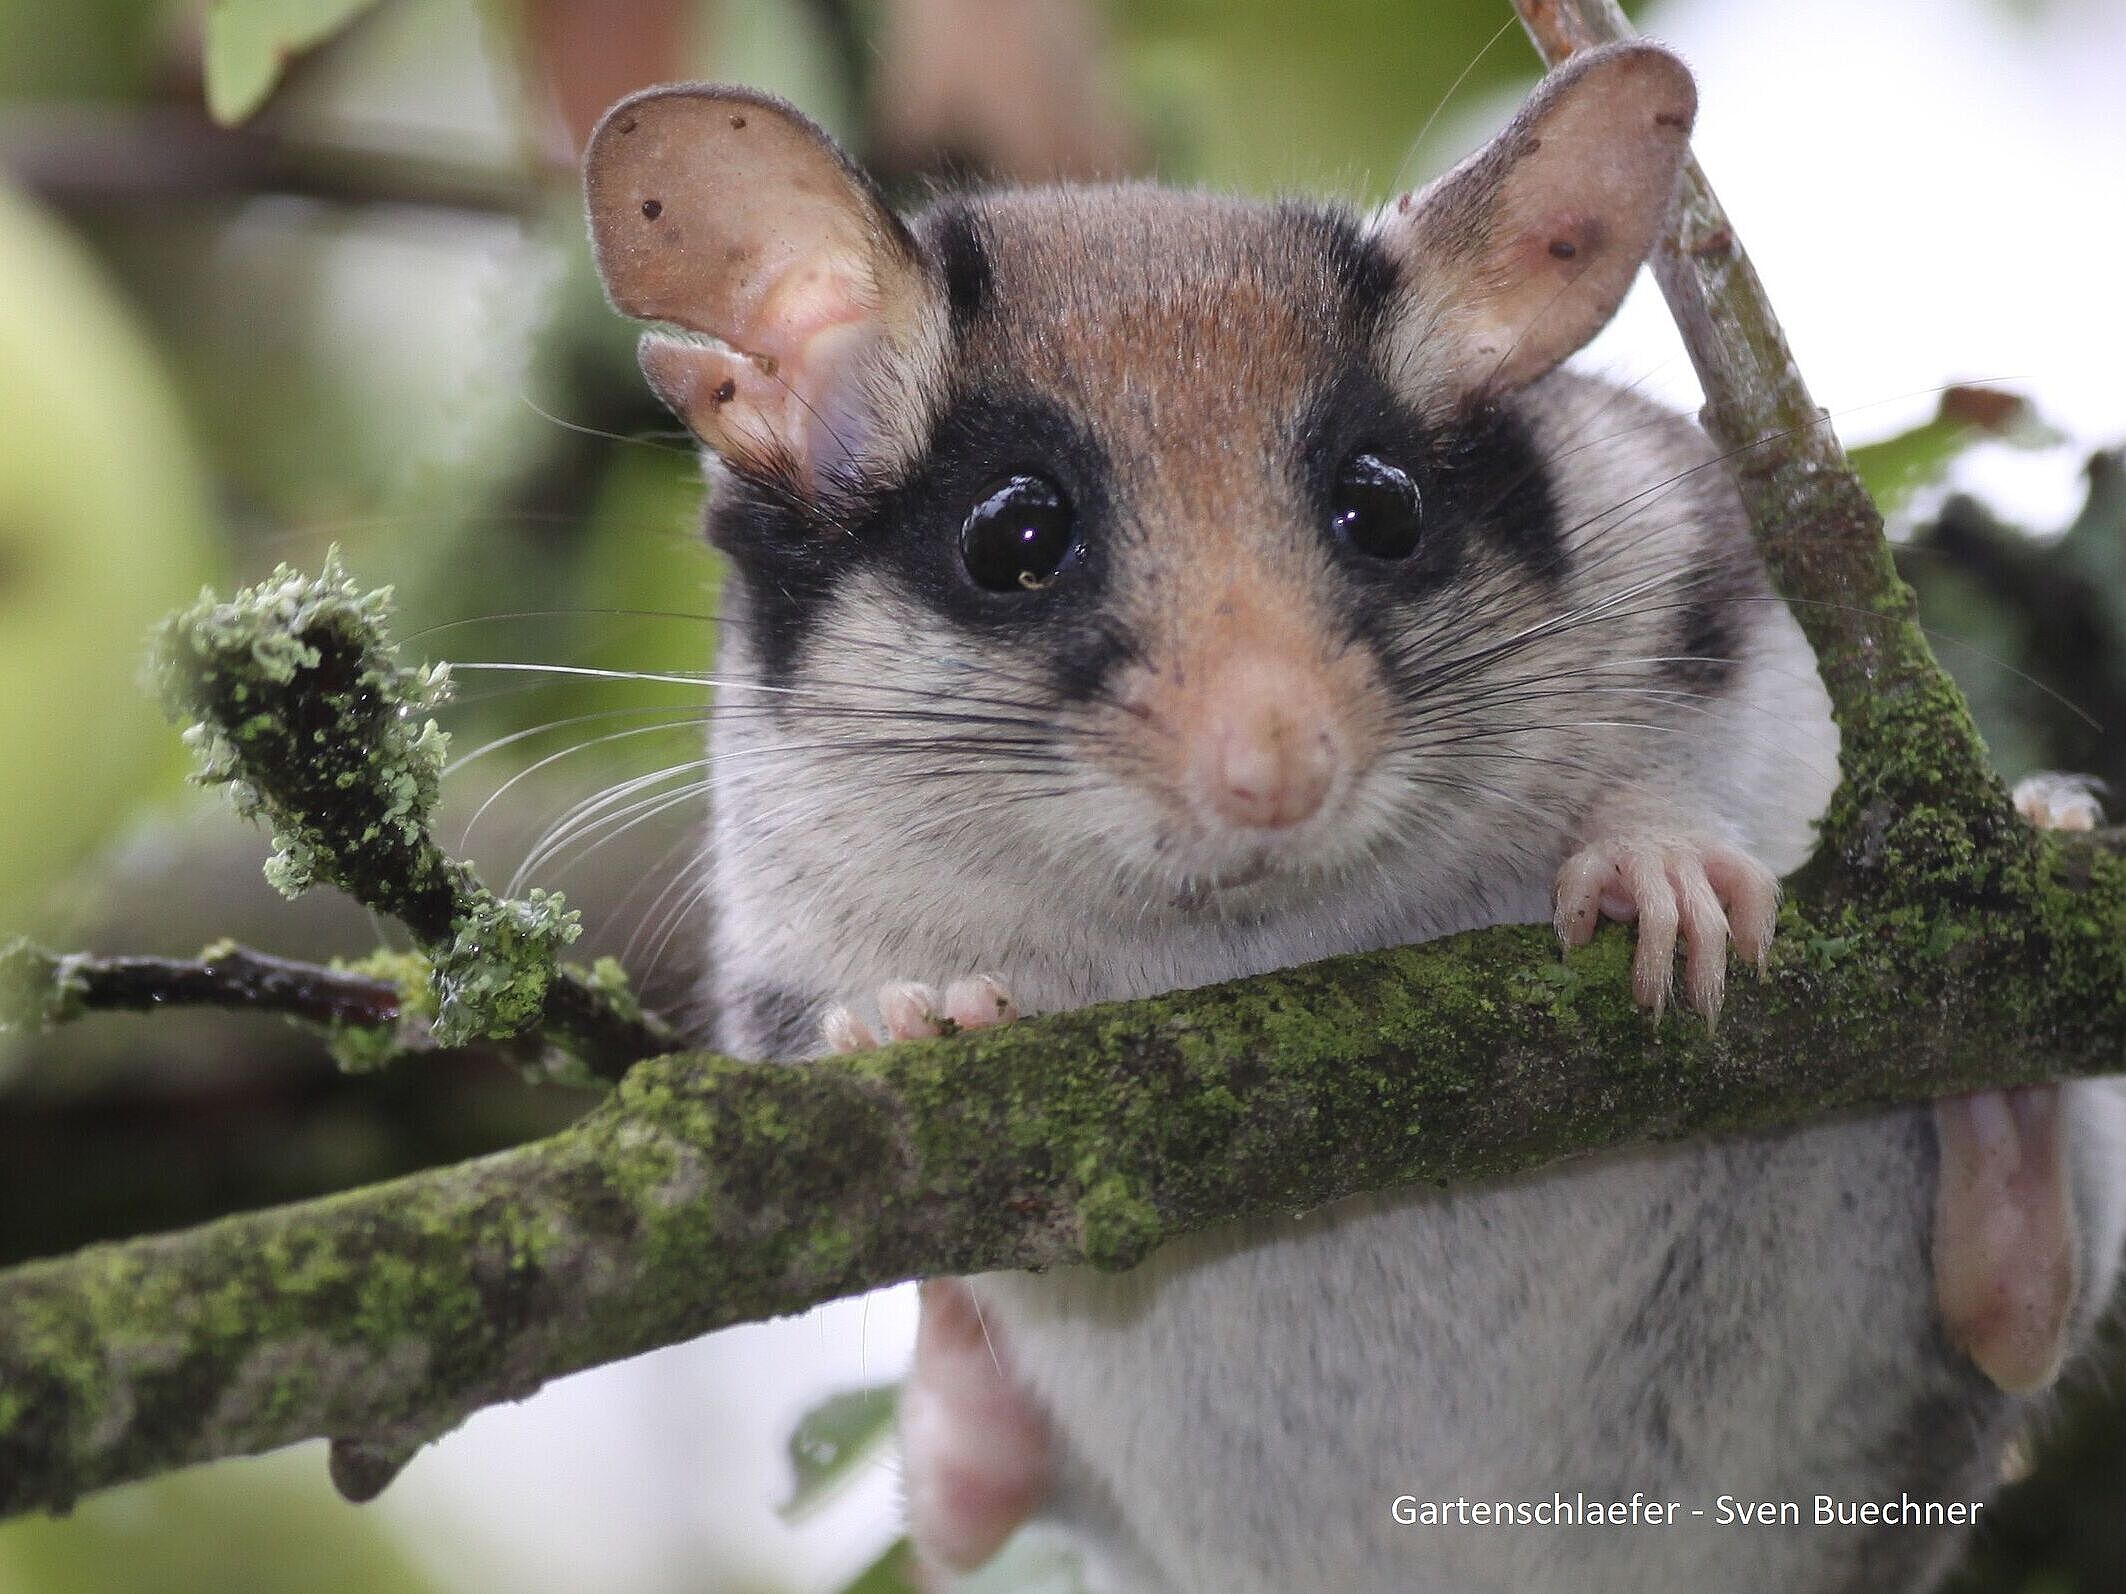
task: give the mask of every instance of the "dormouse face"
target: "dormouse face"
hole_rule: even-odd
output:
[[[1596,53],[1553,77],[1501,139],[1436,184],[1373,217],[1137,187],[1011,191],[953,199],[905,221],[794,111],[739,90],[657,90],[616,107],[592,144],[587,178],[601,269],[619,307],[664,325],[643,339],[645,374],[720,461],[711,525],[745,595],[737,647],[758,684],[719,703],[764,747],[753,793],[817,823],[842,809],[1104,881],[1123,901],[1253,912],[1430,839],[1424,815],[1477,778],[1457,748],[1482,726],[1541,721],[1543,707],[1492,665],[1566,603],[1577,554],[1537,447],[1509,398],[1592,335],[1614,310],[1665,211],[1692,112],[1689,79],[1665,53],[1639,46]]]

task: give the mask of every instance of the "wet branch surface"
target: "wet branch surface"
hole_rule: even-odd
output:
[[[58,960],[63,966],[56,974],[83,1012],[146,1011],[178,1006],[221,1007],[280,1014],[323,1024],[386,1026],[396,1023],[401,1011],[399,992],[392,982],[231,946],[191,960],[151,957],[95,957],[75,954]]]

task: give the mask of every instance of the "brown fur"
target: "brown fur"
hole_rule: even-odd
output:
[[[1000,369],[1064,402],[1091,430],[1114,467],[1118,499],[1131,506],[1116,614],[1140,651],[1112,694],[1121,711],[1144,723],[1087,739],[1088,756],[1149,784],[1176,810],[1186,810],[1186,727],[1201,723],[1236,660],[1270,659],[1283,668],[1296,699],[1316,707],[1347,768],[1371,763],[1393,714],[1376,666],[1323,609],[1328,552],[1322,538],[1291,535],[1316,513],[1277,462],[1286,456],[1299,407],[1353,357],[1346,288],[1313,229],[1285,213],[1210,194],[1180,195],[1146,186],[1009,192],[984,197],[979,220],[996,294],[1012,314],[977,320],[961,352],[966,369]],[[1177,358],[1192,379],[1175,381]]]

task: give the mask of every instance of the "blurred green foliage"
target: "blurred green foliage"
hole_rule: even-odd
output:
[[[1447,148],[1438,124],[1536,76],[1538,68],[1530,47],[1504,4],[1412,4],[1410,0],[1323,0],[1316,4],[1231,3],[1227,0],[1136,0],[1112,8],[1132,100],[1148,109],[1166,178],[1235,185],[1254,191],[1325,192],[1374,201],[1446,164],[1458,151]],[[1429,128],[1424,148],[1412,143]]]
[[[204,42],[204,85],[207,108],[217,121],[234,124],[248,118],[262,106],[294,57],[330,38],[379,0],[208,0]]]
[[[1921,424],[1886,438],[1848,448],[1849,458],[1882,515],[1895,524],[1916,496],[1941,482],[1957,459],[1975,448],[1993,441],[2027,449],[2050,449],[2065,440],[2064,435],[2044,421],[2025,398],[1997,388],[1964,385],[1945,389],[1933,416]]]
[[[322,1482],[323,1460],[306,1452],[265,1461],[237,1463],[219,1472],[191,1472],[121,1489],[85,1501],[66,1519],[30,1519],[0,1527],[0,1594],[362,1594],[435,1594],[436,1585],[403,1553],[377,1516],[348,1509]]]
[[[31,201],[0,186],[0,745],[18,776],[0,788],[0,926],[43,929],[60,917],[43,903],[49,885],[132,818],[143,799],[174,787],[178,767],[170,736],[140,686],[137,663],[148,630],[161,613],[195,592],[217,565],[207,483],[188,425],[154,348],[91,256]]]
[[[1998,768],[2010,781],[2037,770],[2062,769],[2095,776],[2110,788],[2106,807],[2117,817],[2126,789],[2126,744],[2110,730],[2126,721],[2126,455],[2111,451],[2095,456],[2087,466],[2088,494],[2082,509],[2065,528],[2010,526],[1969,496],[1952,496],[1898,548],[1900,569],[1919,595],[1921,609],[1943,664],[1964,690]]]
[[[840,1392],[806,1413],[792,1433],[788,1446],[795,1484],[790,1498],[781,1509],[787,1519],[801,1519],[819,1508],[873,1460],[891,1437],[898,1406],[898,1385],[888,1383]]]
[[[179,9],[160,0],[0,0],[0,102],[23,100],[65,101],[116,98],[138,95],[153,82]]]

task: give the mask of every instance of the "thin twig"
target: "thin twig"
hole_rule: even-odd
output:
[[[69,102],[0,107],[0,162],[22,185],[61,205],[82,209],[176,205],[270,194],[352,205],[395,205],[532,219],[543,213],[551,192],[521,172],[442,156],[291,139],[258,128],[221,128],[191,109],[87,106]]]
[[[168,707],[199,754],[202,780],[228,786],[240,813],[272,822],[276,846],[267,877],[289,895],[326,882],[405,924],[430,962],[438,1045],[544,1040],[545,1077],[614,1080],[638,1059],[672,1049],[672,1030],[638,1004],[611,959],[586,972],[559,961],[581,930],[560,896],[536,890],[523,899],[502,899],[437,844],[431,826],[448,739],[428,714],[449,695],[447,670],[404,665],[388,632],[390,590],[364,592],[343,572],[335,549],[314,579],[282,566],[266,581],[224,599],[211,594],[163,624],[156,657]]]
[[[76,953],[58,959],[58,980],[76,991],[80,1011],[145,1011],[174,1006],[222,1007],[280,1014],[319,1023],[382,1027],[395,1024],[401,1015],[400,995],[391,982],[324,966],[283,959],[230,943],[192,960],[151,957],[98,957]]]

